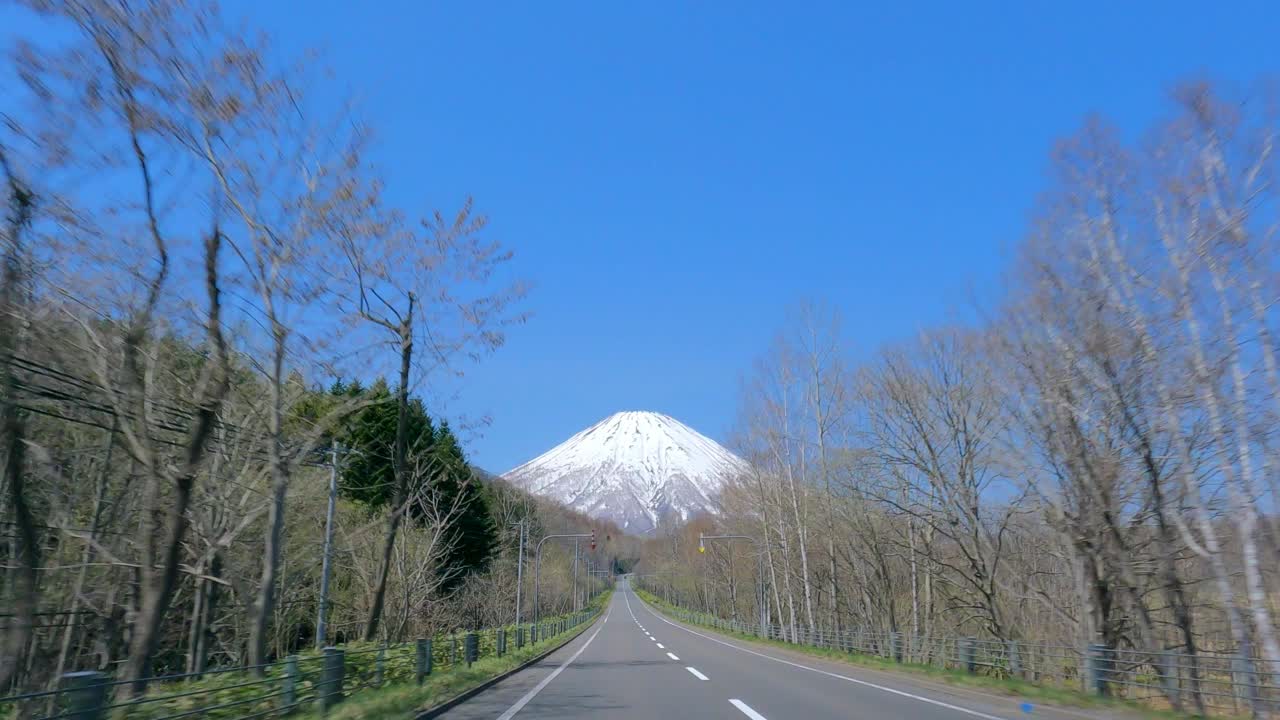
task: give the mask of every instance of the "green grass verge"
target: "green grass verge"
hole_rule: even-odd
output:
[[[1116,698],[1106,698],[1057,686],[1043,685],[1016,679],[995,677],[915,663],[900,663],[876,656],[808,646],[771,639],[763,639],[751,634],[718,628],[706,623],[680,620],[738,640],[762,646],[773,647],[868,669],[913,675],[959,687],[970,688],[1029,702],[1090,709],[1124,711],[1132,716],[1164,720],[1186,720],[1195,716],[1168,710],[1151,708],[1136,701]],[[660,610],[678,611],[682,610],[643,590],[635,590],[637,595]],[[1233,717],[1228,714],[1218,715],[1213,717]]]
[[[464,666],[428,677],[421,687],[410,682],[354,693],[326,715],[315,709],[291,717],[303,720],[352,720],[375,717],[409,717],[441,704],[498,676],[515,669],[562,643],[583,632],[592,625],[588,622],[561,634],[511,652],[501,658],[490,657],[480,660],[468,667]],[[592,603],[598,610],[607,605],[611,592],[605,592]]]
[[[416,683],[415,647],[409,643],[386,650],[382,687],[348,691],[348,696],[327,718],[366,717],[381,713],[408,712],[446,700],[514,668],[590,626],[586,624],[509,653],[502,658],[487,657],[467,667],[461,663],[453,668],[448,643],[436,642],[433,647],[435,671],[420,688]],[[215,672],[198,679],[167,683],[153,683],[140,701],[132,705],[120,699],[119,706],[107,711],[108,720],[153,720],[172,717],[198,717],[210,720],[235,720],[246,717],[281,717],[283,679],[281,666],[273,666],[261,680],[243,672]],[[378,643],[344,644],[347,683],[372,676],[376,660]],[[300,674],[297,690],[298,699],[314,698],[322,662],[321,652],[307,651],[297,655]],[[48,697],[21,702],[0,702],[0,720],[46,715]],[[292,718],[321,718],[314,702],[304,702]],[[608,602],[609,592],[595,598],[589,608],[599,612]],[[493,653],[492,638],[482,638],[482,652]],[[510,645],[514,648],[514,628],[509,627]],[[51,709],[55,714],[62,709],[60,703]]]

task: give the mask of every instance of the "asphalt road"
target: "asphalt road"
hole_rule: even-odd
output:
[[[651,609],[621,580],[605,616],[575,640],[537,664],[505,680],[442,716],[451,720],[606,718],[657,720],[716,718],[756,720],[862,718],[941,720],[1013,720],[1017,718],[1077,719],[1103,716],[1081,711],[1040,707],[1024,708],[1022,701],[880,671],[872,671],[769,647],[752,645],[670,620]]]

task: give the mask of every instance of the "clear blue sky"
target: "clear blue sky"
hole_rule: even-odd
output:
[[[304,5],[253,2],[230,7],[251,14],[291,45],[321,47],[337,71],[336,85],[356,91],[386,150],[380,157],[401,202],[451,206],[469,192],[492,218],[494,233],[516,250],[520,271],[537,285],[528,305],[536,316],[492,359],[472,371],[449,412],[492,415],[493,423],[469,448],[479,465],[501,473],[618,409],[664,411],[719,440],[732,426],[739,380],[778,328],[788,305],[811,296],[839,306],[852,341],[864,351],[965,314],[968,301],[994,284],[1046,179],[1047,156],[1053,142],[1094,111],[1136,131],[1167,110],[1167,90],[1179,78],[1199,74],[1240,87],[1280,68],[1280,4],[1269,2],[786,3],[782,2],[312,2]]]
[[[970,297],[989,294],[1045,180],[1051,144],[1095,111],[1136,132],[1168,109],[1167,90],[1177,79],[1201,75],[1239,88],[1280,68],[1280,4],[1274,2],[1006,2],[998,3],[714,2],[270,2],[232,0],[227,7],[278,36],[287,48],[319,47],[335,70],[334,98],[354,93],[381,138],[377,160],[387,171],[395,198],[406,207],[453,207],[468,193],[492,219],[492,232],[515,250],[520,273],[534,283],[530,323],[513,331],[504,350],[470,373],[447,414],[491,415],[494,422],[470,447],[474,461],[503,472],[617,409],[664,411],[719,440],[732,426],[739,379],[778,328],[788,306],[804,298],[824,298],[842,311],[848,336],[864,352],[965,314]]]

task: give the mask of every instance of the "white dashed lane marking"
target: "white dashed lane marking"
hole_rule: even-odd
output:
[[[745,703],[738,699],[730,699],[729,702],[745,715],[752,720],[767,720],[764,716],[758,713]]]

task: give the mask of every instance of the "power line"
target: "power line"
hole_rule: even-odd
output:
[[[79,407],[111,416],[119,415],[114,407],[101,400],[93,400],[84,396],[105,392],[98,384],[56,368],[14,355],[14,364],[28,372],[46,379],[65,383],[82,392],[75,395],[64,390],[19,380],[21,388],[39,397],[70,403]],[[159,410],[169,416],[167,423],[150,422],[149,424],[162,430],[181,433],[186,432],[187,428],[171,423],[175,420],[190,422],[194,420],[197,409],[193,406],[186,407],[162,401],[149,400],[148,406]],[[259,433],[245,428],[222,417],[217,417],[218,426],[233,436],[247,435],[255,438]],[[310,452],[317,455],[322,451],[318,449]],[[64,417],[60,419],[77,421],[71,418]],[[100,423],[93,426],[103,427]]]
[[[15,383],[18,389],[31,396],[59,402],[70,406],[113,417],[118,416],[114,409],[98,403],[57,390],[29,384],[19,380]],[[86,418],[69,416],[41,406],[18,402],[19,407],[29,412],[68,422],[95,428],[110,432],[119,432],[118,428]],[[218,425],[228,436],[224,442],[213,437],[207,441],[211,446],[227,448],[230,442],[241,440],[251,444],[257,442],[256,434],[232,423],[219,419]],[[327,463],[305,459],[309,457],[323,457],[324,448],[311,448],[302,452],[295,464],[312,467],[327,467]],[[189,430],[179,425],[151,422],[148,427],[178,434],[185,434]],[[184,448],[184,443],[150,434],[150,441],[173,447]],[[262,449],[252,450],[241,450],[248,456],[266,463],[271,460]],[[187,416],[183,419],[193,420],[194,416]]]

